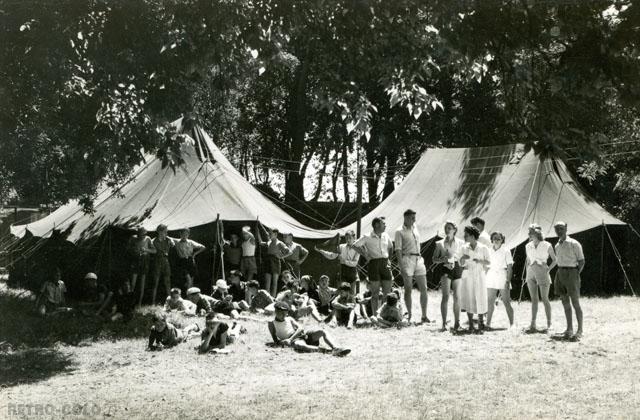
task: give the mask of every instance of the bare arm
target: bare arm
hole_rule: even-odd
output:
[[[199,348],[199,352],[202,353],[206,353],[209,349],[210,342],[214,334],[213,335],[213,330],[207,330],[207,334],[202,336],[201,344],[200,344]]]
[[[549,264],[548,269],[548,270],[552,270],[557,264],[557,258],[554,250],[553,247],[549,247],[549,257],[551,260],[551,264]]]
[[[274,343],[278,344],[280,341],[277,337],[275,327],[273,323],[274,322],[269,322],[268,325],[269,331],[272,337]]]
[[[578,268],[580,274],[583,270],[585,265],[585,260],[583,259],[579,260],[578,261]]]
[[[339,254],[319,249],[317,247],[313,248],[318,252],[324,257],[328,259],[333,260],[339,257]]]

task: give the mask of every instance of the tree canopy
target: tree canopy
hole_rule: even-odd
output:
[[[64,0],[48,2],[6,0],[0,3],[0,93],[0,193],[4,198],[12,191],[22,200],[41,203],[60,203],[76,197],[88,206],[100,188],[114,187],[125,180],[149,152],[158,155],[169,165],[179,165],[179,138],[167,123],[185,114],[207,127],[244,175],[259,183],[270,184],[277,175],[283,180],[285,201],[317,200],[326,195],[337,201],[352,199],[356,151],[361,153],[369,201],[377,201],[393,191],[394,181],[408,171],[426,147],[464,147],[523,142],[542,153],[563,156],[586,181],[587,187],[619,213],[638,218],[628,203],[640,201],[637,145],[640,61],[640,7],[629,1],[581,0],[471,0],[465,1],[303,0],[299,1],[217,0]]]

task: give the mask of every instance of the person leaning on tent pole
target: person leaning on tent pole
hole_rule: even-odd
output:
[[[346,243],[338,245],[338,253],[323,250],[316,247],[314,249],[324,257],[331,260],[338,258],[340,263],[340,278],[341,282],[346,282],[350,284],[352,294],[356,294],[356,286],[359,279],[358,275],[357,266],[359,261],[360,255],[353,247],[356,237],[354,230],[348,230],[345,234],[345,239]]]
[[[241,246],[242,250],[242,254],[240,262],[240,270],[244,278],[249,283],[257,273],[257,267],[255,255],[256,247],[256,241],[254,235],[251,233],[249,225],[242,228],[242,241]]]
[[[364,235],[356,241],[352,247],[354,249],[368,260],[367,269],[369,280],[369,289],[372,294],[371,304],[373,313],[376,314],[379,306],[379,292],[381,285],[384,297],[391,291],[393,277],[390,268],[389,258],[393,250],[393,243],[385,231],[386,226],[384,217],[375,217],[372,221],[372,226],[373,230],[369,235]]]
[[[543,301],[547,322],[547,331],[551,330],[551,307],[548,296],[551,283],[550,270],[554,268],[556,264],[556,256],[552,245],[545,240],[540,226],[534,224],[529,227],[529,235],[530,241],[525,245],[526,257],[526,281],[532,301],[532,309],[531,326],[524,332],[529,333],[537,333],[536,322],[539,298]],[[547,264],[550,259],[552,264]]]
[[[166,297],[170,295],[171,285],[170,276],[171,278],[171,269],[169,261],[169,254],[170,250],[175,244],[173,240],[168,237],[168,226],[161,224],[156,228],[157,237],[152,241],[156,251],[156,255],[154,269],[154,281],[152,293],[152,305],[155,305],[156,301],[158,285],[161,276],[162,277],[165,290],[165,295],[162,300]],[[142,297],[141,295],[139,305],[141,305]]]
[[[446,331],[448,307],[449,295],[452,290],[453,293],[454,326],[451,331],[455,333],[460,329],[460,304],[459,293],[460,279],[462,275],[462,268],[459,263],[460,254],[464,241],[456,236],[458,228],[456,224],[451,221],[447,221],[444,226],[445,238],[437,242],[433,255],[432,260],[435,266],[434,273],[436,280],[439,280],[442,294],[441,306],[442,326],[440,331]]]
[[[420,252],[420,237],[419,232],[415,224],[416,216],[416,212],[408,208],[404,213],[404,222],[402,226],[395,231],[395,249],[397,260],[399,264],[404,284],[404,295],[405,303],[408,313],[408,321],[411,322],[412,312],[412,291],[414,280],[417,285],[420,292],[420,303],[422,314],[421,323],[431,323],[427,316],[427,308],[428,298],[426,282],[426,269],[423,258]]]
[[[555,278],[555,291],[556,295],[560,296],[563,304],[567,326],[563,336],[567,339],[578,341],[581,338],[583,330],[583,314],[579,301],[581,280],[580,275],[585,265],[585,260],[581,244],[576,240],[567,235],[567,224],[561,221],[557,221],[554,226],[555,231],[559,239],[555,247],[558,268]],[[574,336],[573,332],[572,305],[576,313],[578,328]]]
[[[301,266],[309,255],[309,251],[304,247],[300,244],[293,241],[293,233],[285,233],[283,237],[285,244],[289,250],[290,254],[284,258],[285,263],[288,265],[290,270],[295,278],[299,280],[301,273]]]

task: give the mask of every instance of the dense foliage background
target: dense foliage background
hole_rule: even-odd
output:
[[[179,164],[179,140],[167,124],[184,114],[204,125],[247,178],[269,190],[281,180],[284,201],[354,200],[356,171],[355,156],[360,152],[369,203],[386,197],[426,147],[475,146],[522,142],[542,153],[562,156],[583,179],[585,187],[613,212],[632,222],[640,219],[639,125],[640,71],[640,6],[631,1],[569,0],[432,0],[428,1],[342,0],[115,0],[0,1],[0,202],[12,197],[32,203],[61,203],[76,197],[88,206],[104,181],[111,188],[126,179],[147,153],[155,153],[171,165]]]

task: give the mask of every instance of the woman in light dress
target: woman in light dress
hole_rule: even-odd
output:
[[[514,313],[511,304],[510,294],[513,265],[513,259],[510,250],[504,245],[505,237],[501,232],[493,232],[490,237],[492,245],[489,249],[490,261],[490,265],[486,275],[487,294],[488,298],[486,327],[487,331],[491,329],[492,316],[495,308],[495,303],[499,292],[508,317],[510,328],[514,323]]]
[[[487,306],[488,300],[487,296],[486,275],[487,268],[490,263],[490,256],[488,247],[478,242],[480,232],[474,226],[468,226],[464,228],[464,238],[467,243],[462,247],[461,251],[460,264],[463,268],[461,283],[460,305],[462,310],[466,311],[469,323],[469,332],[482,334],[484,327],[484,315],[487,311]],[[477,314],[479,322],[478,329],[474,329],[473,314]]]

